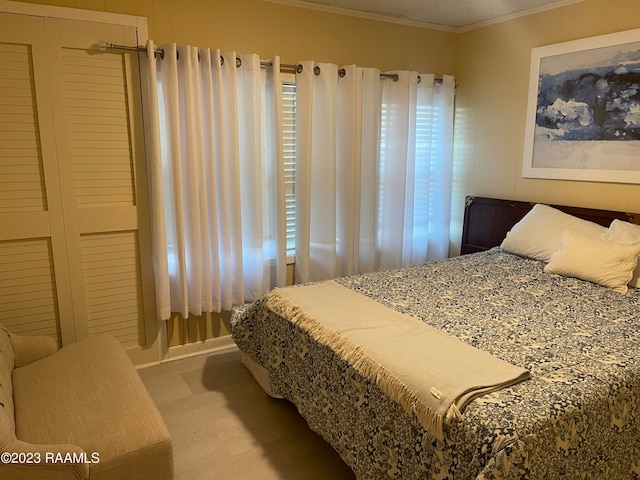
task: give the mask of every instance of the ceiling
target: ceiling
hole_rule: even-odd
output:
[[[384,20],[455,31],[471,29],[482,25],[579,2],[584,0],[268,0],[292,5]]]

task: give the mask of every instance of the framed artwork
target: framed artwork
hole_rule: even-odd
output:
[[[532,49],[522,177],[539,178],[628,183],[640,183],[640,29],[628,31],[551,45]]]

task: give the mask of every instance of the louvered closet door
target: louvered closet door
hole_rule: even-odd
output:
[[[135,27],[63,20],[48,19],[46,25],[47,43],[50,53],[49,62],[52,84],[57,150],[65,220],[66,243],[70,251],[69,261],[73,295],[73,305],[77,336],[81,338],[102,333],[112,334],[122,342],[136,363],[157,360],[157,325],[155,319],[150,257],[150,244],[137,54],[119,52],[97,53],[94,45],[102,41],[127,45],[138,45]]]
[[[60,189],[58,175],[48,79],[43,18],[0,14],[0,322],[15,333],[52,335],[60,344],[73,342],[75,337]]]

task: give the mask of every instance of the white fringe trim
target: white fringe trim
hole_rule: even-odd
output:
[[[401,406],[407,413],[415,415],[419,422],[433,438],[442,441],[444,437],[443,427],[445,422],[444,416],[437,414],[417,396],[404,385],[394,374],[390,372],[381,364],[373,359],[356,344],[349,340],[341,334],[332,330],[316,320],[301,308],[281,294],[279,289],[274,289],[266,295],[266,306],[272,311],[305,331],[318,342],[333,349],[340,357],[351,364],[360,374],[374,382],[384,393]],[[461,413],[453,403],[446,415],[446,419],[461,418]]]

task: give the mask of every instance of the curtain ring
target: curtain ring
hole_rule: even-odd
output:
[[[239,68],[242,64],[242,62],[240,58],[238,57],[236,57],[236,67]]]
[[[338,74],[340,78],[342,78],[346,76],[346,70],[343,68],[342,68],[338,70]]]
[[[314,73],[316,76],[320,75],[321,72],[320,67],[316,66],[314,68]]]
[[[303,71],[303,66],[301,64],[297,64],[295,69],[296,73],[301,74]]]
[[[225,62],[225,60],[223,56],[221,54],[220,59],[220,65],[223,66]]]
[[[420,75],[418,75],[417,79],[417,83],[420,84],[422,80]]]
[[[392,79],[395,83],[396,82],[399,80],[399,75],[397,74],[393,74]]]

